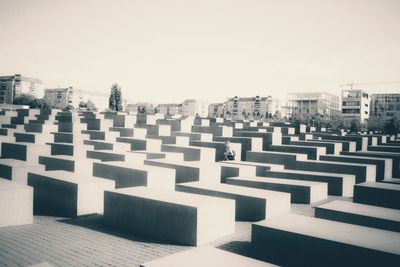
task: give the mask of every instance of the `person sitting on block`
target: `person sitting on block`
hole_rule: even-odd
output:
[[[235,160],[235,155],[236,155],[235,151],[231,148],[230,143],[228,140],[225,144],[224,160],[226,161],[227,160]]]

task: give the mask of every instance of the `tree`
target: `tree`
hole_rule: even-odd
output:
[[[375,116],[368,118],[368,131],[377,132],[383,132],[385,128],[385,121],[380,118],[376,116]]]
[[[21,95],[15,98],[14,97],[13,104],[16,105],[26,105],[30,106],[31,102],[35,100],[35,97],[31,95],[27,94],[21,94]]]
[[[88,100],[87,104],[86,102],[86,107],[88,111],[97,111],[97,108],[94,103],[90,100]]]
[[[123,110],[122,103],[122,94],[121,87],[116,83],[112,85],[109,100],[109,109],[113,111],[121,111]]]
[[[31,108],[48,110],[51,109],[51,106],[50,106],[42,99],[35,98],[34,96],[27,94],[22,94],[18,97],[17,97],[13,100],[13,104],[16,105],[25,105],[30,107]]]
[[[398,118],[393,118],[388,122],[386,123],[385,128],[385,133],[391,135],[397,135],[399,131],[399,123],[397,119]]]
[[[82,100],[79,104],[79,107],[80,109],[87,108],[87,103],[83,101]]]

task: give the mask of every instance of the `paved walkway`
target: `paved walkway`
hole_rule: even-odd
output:
[[[55,266],[138,266],[142,263],[174,253],[191,248],[190,246],[180,246],[161,243],[139,235],[115,231],[103,225],[101,216],[96,215],[77,219],[69,219],[54,217],[34,216],[34,223],[30,225],[0,228],[0,266],[26,266],[43,262],[47,262]],[[251,256],[250,246],[251,222],[236,222],[236,233],[213,242],[210,244],[222,249],[244,255]],[[313,217],[314,211],[312,205],[292,204],[291,212]],[[323,204],[339,197],[329,197],[329,199],[313,205]],[[349,200],[348,198],[339,198]]]

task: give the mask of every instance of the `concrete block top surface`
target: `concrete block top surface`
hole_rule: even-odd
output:
[[[375,217],[382,219],[396,221],[400,222],[400,210],[381,207],[371,205],[361,204],[347,201],[335,200],[317,207],[320,208],[349,213],[366,216]]]
[[[114,181],[106,179],[90,176],[92,175],[84,175],[61,170],[47,171],[42,171],[38,170],[33,172],[28,172],[33,174],[51,178],[54,179],[71,183],[79,184],[98,183],[96,184],[102,183],[111,184],[115,183]]]
[[[337,177],[345,177],[354,178],[355,176],[356,175],[348,174],[335,173],[325,172],[312,171],[294,170],[285,169],[281,172],[285,173],[302,174],[326,176]]]
[[[392,253],[393,254],[400,255],[400,233],[378,229],[339,222],[305,216],[293,214],[288,214],[269,220],[265,220],[254,224],[257,225],[289,232],[307,236],[311,236],[322,239],[334,241],[367,248],[374,250]]]
[[[286,185],[301,186],[317,186],[324,185],[327,183],[319,182],[309,181],[290,179],[285,179],[269,177],[249,176],[241,176],[237,177],[232,177],[227,179],[231,179],[247,181],[251,181],[265,183],[282,184]]]
[[[148,172],[149,171],[157,173],[164,176],[169,173],[171,173],[171,170],[159,167],[146,165],[140,164],[134,164],[127,162],[119,161],[115,161],[113,162],[101,162],[98,164],[103,164],[105,165],[119,167],[124,168],[131,169]]]
[[[265,163],[260,162],[244,161],[228,161],[225,163],[229,164],[238,165],[244,164],[242,165],[257,166],[270,167],[272,171],[273,170],[284,170],[284,165],[277,164]]]
[[[0,165],[5,165],[15,167],[25,167],[29,166],[29,162],[24,161],[16,159],[8,158],[0,158]],[[34,165],[36,164],[31,164]]]
[[[164,164],[170,165],[188,167],[197,168],[201,168],[220,167],[215,163],[211,162],[195,161],[179,161],[167,159],[150,159],[145,161],[156,162],[158,162]]]
[[[191,249],[165,257],[142,264],[140,265],[143,267],[148,267],[183,266],[202,267],[223,266],[238,267],[247,266],[258,267],[277,266],[271,264],[250,258],[233,253],[222,250],[209,246],[202,246],[202,247]]]
[[[139,186],[137,187],[132,187],[110,190],[108,191],[120,194],[148,199],[153,200],[181,205],[194,207],[198,208],[203,207],[212,206],[220,204],[222,205],[229,204],[227,205],[235,204],[234,200],[220,198],[200,195],[169,190],[165,190],[154,188]]]
[[[266,190],[248,187],[244,187],[240,186],[221,183],[217,184],[210,184],[199,182],[191,182],[187,183],[182,183],[178,185],[208,190],[239,195],[256,197],[261,199],[265,199],[269,197],[276,197],[280,196],[285,197],[290,197],[290,193],[279,192],[270,190]]]
[[[355,166],[369,166],[374,167],[377,165],[371,164],[361,163],[357,163],[341,162],[328,161],[314,160],[307,160],[307,162],[319,163],[328,164],[338,165],[338,164],[342,165]]]
[[[355,186],[360,186],[374,188],[387,190],[400,191],[400,185],[387,183],[375,182],[366,182],[358,184]]]
[[[11,190],[25,189],[29,187],[27,185],[16,182],[15,182],[5,179],[0,178],[0,193],[1,191],[5,192],[9,192]],[[4,204],[6,203],[1,203]]]

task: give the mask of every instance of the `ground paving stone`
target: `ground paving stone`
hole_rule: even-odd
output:
[[[191,248],[190,246],[181,246],[164,243],[135,234],[129,234],[111,229],[104,226],[100,214],[73,219],[56,217],[34,216],[34,223],[30,225],[15,226],[0,228],[0,266],[25,266],[43,262],[47,262],[55,266],[138,266],[143,263]],[[235,233],[212,242],[210,245],[232,252],[252,257],[250,246],[251,236],[251,222],[236,222],[236,228]],[[337,197],[330,196],[328,199],[311,205],[303,204],[291,204],[291,212],[306,216],[313,216],[315,206],[329,202],[336,199],[351,201],[351,198]]]

